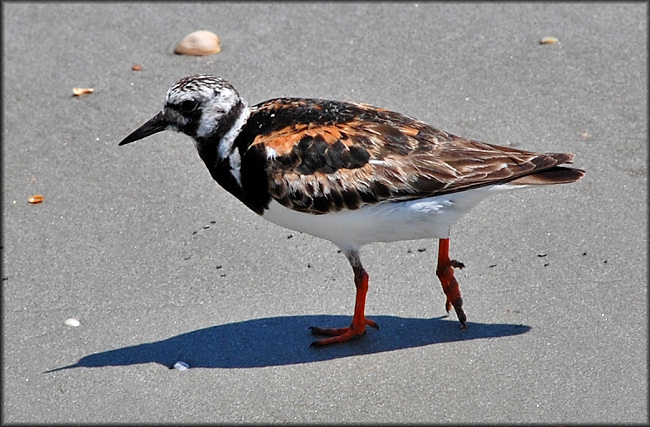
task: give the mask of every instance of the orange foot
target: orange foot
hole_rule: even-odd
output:
[[[345,342],[357,336],[365,334],[366,325],[378,329],[378,325],[372,320],[365,318],[365,306],[369,277],[362,265],[357,251],[352,251],[346,255],[354,271],[356,291],[355,306],[353,318],[350,326],[343,328],[329,328],[311,327],[312,334],[330,336],[331,338],[320,339],[311,343],[310,347],[320,347],[337,343]]]
[[[448,313],[453,306],[463,329],[467,327],[466,322],[466,316],[462,308],[463,302],[458,282],[455,280],[453,268],[463,268],[464,264],[458,261],[449,259],[449,239],[440,239],[439,243],[438,264],[436,272],[445,293],[447,297],[445,307]]]
[[[310,347],[322,347],[331,344],[345,342],[357,336],[365,334],[365,327],[369,326],[376,329],[380,329],[377,323],[369,319],[363,319],[363,323],[355,326],[354,320],[350,327],[338,328],[333,328],[309,327],[313,335],[322,335],[331,336],[331,338],[327,338],[315,341],[311,343]]]
[[[458,302],[455,306],[451,300],[452,296],[447,294],[447,298],[445,306],[447,313],[451,310],[452,306],[456,307],[457,306],[462,307],[462,299],[459,295],[456,299],[457,301],[460,297],[460,302]],[[463,263],[455,260],[449,260],[449,267],[461,269],[465,267]],[[456,282],[456,286],[458,286],[454,276],[449,279],[449,281],[452,282],[450,285],[447,285],[447,289],[454,286],[453,281]],[[459,286],[458,288],[458,293],[460,293]],[[454,294],[451,291],[450,294]],[[453,272],[452,275],[453,276]]]

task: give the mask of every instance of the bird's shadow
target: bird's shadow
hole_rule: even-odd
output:
[[[154,363],[170,367],[181,360],[191,368],[245,368],[287,365],[314,362],[457,341],[504,337],[522,334],[530,330],[529,326],[513,324],[487,324],[468,322],[468,329],[460,329],[457,321],[445,317],[427,319],[407,318],[392,316],[371,316],[380,326],[380,331],[368,327],[365,335],[345,343],[318,348],[308,346],[311,342],[319,338],[310,334],[309,326],[339,327],[348,325],[351,317],[330,315],[307,315],[303,316],[284,316],[249,320],[210,327],[182,334],[156,342],[146,343],[96,353],[83,357],[75,364],[52,369],[46,372],[82,367],[89,368]]]

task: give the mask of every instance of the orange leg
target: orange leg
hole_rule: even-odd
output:
[[[379,330],[378,326],[374,321],[365,318],[365,306],[369,277],[367,273],[361,264],[358,254],[355,252],[348,256],[354,272],[355,277],[356,295],[354,313],[351,326],[342,328],[329,328],[311,327],[312,334],[332,336],[329,338],[321,339],[311,343],[310,347],[313,346],[319,347],[331,344],[345,342],[356,336],[364,334],[366,326],[369,326]]]
[[[448,313],[453,305],[462,328],[466,328],[466,316],[462,308],[463,303],[460,290],[459,285],[454,276],[453,268],[463,268],[464,264],[455,260],[450,260],[449,255],[449,238],[439,240],[438,263],[436,273],[442,285],[443,290],[447,297],[445,308]]]

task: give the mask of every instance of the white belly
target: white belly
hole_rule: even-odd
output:
[[[287,228],[306,233],[331,241],[343,250],[360,247],[371,242],[384,242],[430,238],[449,238],[450,228],[458,219],[495,190],[504,190],[503,186],[496,186],[502,188],[490,187],[428,198],[401,202],[386,202],[365,206],[356,210],[346,210],[328,214],[316,215],[303,213],[286,208],[273,200],[263,215],[265,219]]]

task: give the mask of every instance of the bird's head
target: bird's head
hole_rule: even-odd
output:
[[[163,109],[156,115],[121,141],[120,146],[136,141],[165,130],[172,130],[184,133],[196,140],[209,140],[218,141],[231,129],[246,110],[246,105],[232,85],[223,79],[208,75],[194,75],[182,79],[175,83],[168,91]]]

